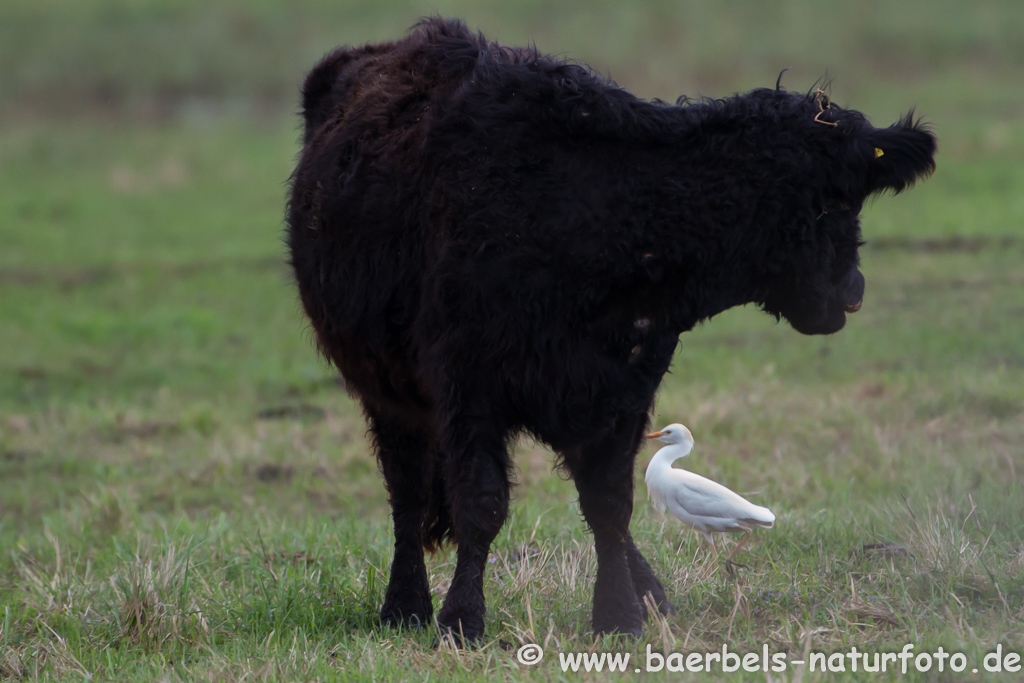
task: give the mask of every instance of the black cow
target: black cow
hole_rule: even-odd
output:
[[[887,190],[899,192],[934,169],[935,137],[909,115],[889,128],[873,128],[859,112],[834,106],[820,90],[804,95],[776,88],[677,106],[641,100],[583,67],[485,40],[457,21],[425,19],[402,41],[334,51],[311,70],[303,87],[304,147],[293,177],[288,212],[288,240],[299,291],[319,344],[363,405],[393,508],[395,554],[381,618],[386,625],[426,624],[433,614],[423,552],[450,538],[457,544],[457,568],[437,621],[472,642],[483,636],[485,608],[482,583],[489,547],[507,517],[512,469],[509,443],[523,431],[550,445],[577,486],[581,510],[593,534],[598,561],[592,624],[595,632],[641,633],[647,592],[664,613],[672,609],[663,588],[630,536],[634,462],[658,385],[669,367],[680,334],[728,308],[752,302],[804,334],[834,334],[861,304],[865,281],[858,269],[859,213],[867,196]]]

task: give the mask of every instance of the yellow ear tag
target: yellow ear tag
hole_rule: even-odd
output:
[[[884,155],[884,151],[880,148],[876,147],[874,149],[875,155],[875,159]]]

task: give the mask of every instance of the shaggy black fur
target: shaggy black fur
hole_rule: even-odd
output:
[[[458,545],[457,568],[438,621],[474,641],[484,632],[482,579],[489,547],[507,517],[512,468],[508,446],[524,430],[552,446],[578,487],[580,506],[593,535],[599,564],[593,602],[594,631],[640,633],[644,613],[638,598],[649,592],[663,611],[671,609],[664,590],[630,537],[634,462],[656,390],[671,361],[680,333],[731,307],[752,302],[806,334],[836,333],[860,304],[865,283],[858,269],[859,210],[872,192],[900,191],[934,168],[935,138],[910,116],[883,130],[871,126],[860,113],[832,106],[820,91],[805,96],[778,88],[680,106],[643,101],[580,66],[486,41],[457,21],[423,20],[404,41],[334,51],[310,72],[303,87],[304,148],[293,178],[288,216],[291,257],[301,296],[323,353],[335,363],[365,410],[393,508],[395,556],[381,618],[386,625],[425,624],[433,616],[423,552],[450,537]]]

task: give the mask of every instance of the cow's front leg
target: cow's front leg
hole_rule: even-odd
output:
[[[649,593],[660,614],[667,615],[674,613],[674,607],[667,597],[664,587],[645,558],[636,547],[630,534],[626,551],[628,564],[633,582],[634,589],[641,604],[642,611],[646,612],[646,605],[643,597]]]
[[[636,550],[629,532],[633,498],[633,468],[635,453],[643,435],[647,417],[642,415],[621,422],[612,433],[575,449],[566,459],[580,496],[579,501],[582,513],[593,534],[598,566],[594,592],[592,623],[595,634],[623,633],[641,636],[644,613],[637,596],[637,588],[655,593],[655,600],[664,600],[664,591],[646,563]],[[640,583],[636,586],[631,570],[631,564],[640,570]]]

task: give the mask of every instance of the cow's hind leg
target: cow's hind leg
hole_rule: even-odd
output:
[[[636,549],[629,532],[633,500],[633,468],[635,455],[646,424],[646,415],[621,420],[614,431],[564,454],[565,461],[575,481],[582,513],[593,534],[598,563],[593,602],[592,625],[595,633],[624,633],[641,636],[644,613],[637,595],[651,591],[657,601],[664,601],[664,591],[646,562]]]
[[[377,447],[377,454],[384,476],[392,509],[395,539],[395,551],[388,585],[380,616],[383,625],[397,628],[403,626],[422,627],[430,621],[433,611],[429,586],[424,560],[424,525],[433,474],[434,451],[427,439],[400,426],[396,422],[370,415],[370,429]]]
[[[438,617],[439,624],[460,644],[473,644],[482,640],[484,629],[485,604],[483,592],[483,577],[490,546],[506,520],[509,502],[509,461],[504,435],[482,424],[478,426],[458,428],[450,427],[441,441],[446,457],[447,492],[457,550],[457,563],[452,582]]]

